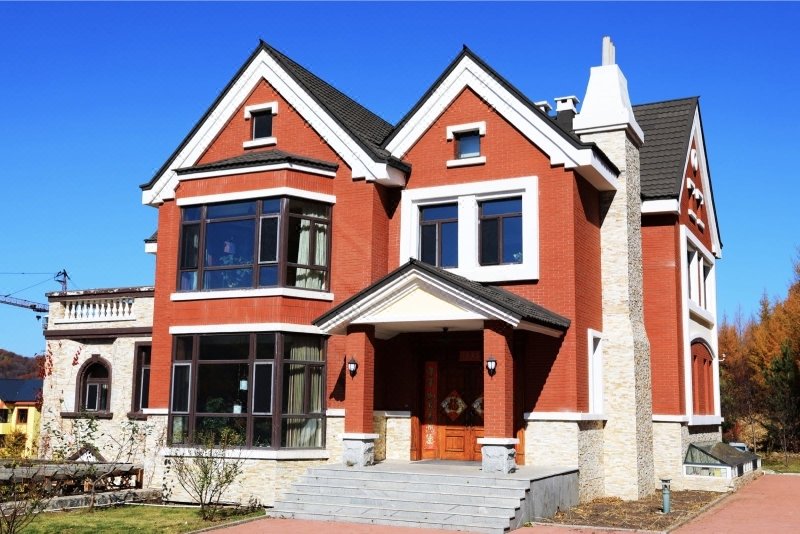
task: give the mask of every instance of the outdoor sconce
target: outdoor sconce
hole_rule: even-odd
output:
[[[497,365],[497,361],[493,356],[489,356],[486,363],[487,373],[488,371],[489,376],[494,376],[496,369]]]
[[[358,362],[356,361],[354,357],[351,356],[350,360],[348,361],[347,366],[350,376],[353,377],[355,376],[358,366]]]

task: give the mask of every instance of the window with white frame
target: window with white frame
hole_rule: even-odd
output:
[[[245,140],[243,144],[244,148],[249,148],[273,145],[277,143],[277,139],[273,134],[273,116],[278,114],[278,102],[269,102],[265,103],[247,106],[244,109],[244,116],[245,120],[250,121],[250,139]]]
[[[602,335],[602,334],[589,328],[588,332],[589,382],[590,391],[589,404],[589,412],[596,414],[603,414],[603,398],[604,394],[603,381]]]
[[[713,267],[712,263],[707,259],[695,248],[690,245],[687,248],[687,269],[688,295],[690,300],[703,309],[710,309],[710,293],[711,275]]]
[[[538,278],[538,178],[528,177],[405,190],[402,195],[400,262],[412,257],[451,270],[455,273],[477,281],[529,280]]]
[[[483,121],[478,122],[447,126],[446,131],[446,140],[453,143],[454,153],[454,158],[446,162],[447,167],[455,167],[471,165],[482,164],[486,162],[486,157],[481,154],[481,140],[486,134],[486,123]]]

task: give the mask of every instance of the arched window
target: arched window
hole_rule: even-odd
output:
[[[692,371],[693,413],[696,415],[714,415],[715,410],[714,401],[713,360],[712,354],[706,344],[700,340],[696,340],[691,343]]]
[[[110,365],[98,355],[93,355],[82,367],[79,373],[80,381],[80,386],[78,392],[78,397],[76,405],[80,407],[80,411],[91,412],[109,412],[109,406],[111,379]]]

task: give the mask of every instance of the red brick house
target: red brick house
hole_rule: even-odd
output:
[[[484,472],[506,473],[524,465],[570,465],[579,468],[581,498],[610,494],[634,499],[652,492],[658,477],[668,475],[691,487],[693,478],[683,476],[682,463],[689,443],[720,441],[714,266],[721,249],[697,98],[632,106],[610,42],[604,46],[603,66],[594,67],[580,113],[577,97],[558,98],[555,114],[547,102],[533,102],[466,47],[397,125],[389,124],[263,41],[143,190],[143,202],[158,209],[158,232],[145,246],[156,258],[148,396],[140,415],[166,426],[169,443],[177,448],[199,434],[230,426],[244,437],[253,463],[246,482],[277,487],[310,465],[331,461],[360,467],[384,459],[481,461]]]

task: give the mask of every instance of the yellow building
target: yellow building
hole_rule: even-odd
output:
[[[26,437],[23,456],[35,456],[35,446],[38,435],[40,420],[40,412],[38,406],[42,388],[42,379],[0,379],[0,451],[11,445],[9,436],[16,432],[23,433]]]

